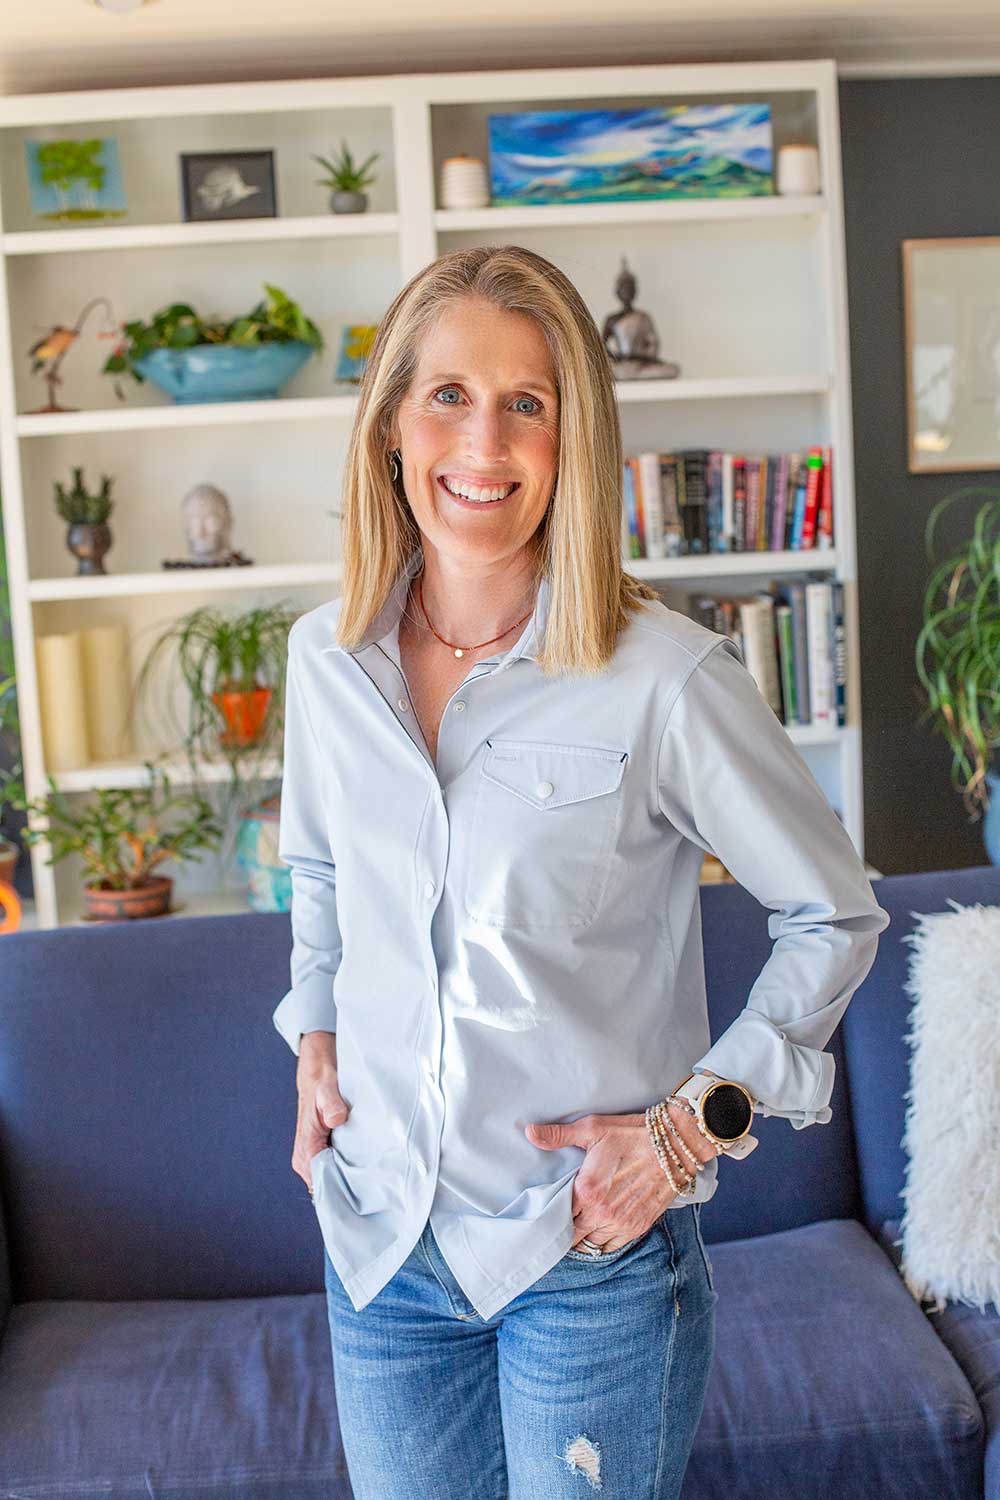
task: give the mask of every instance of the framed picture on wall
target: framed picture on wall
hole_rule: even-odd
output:
[[[914,473],[1000,469],[1000,236],[905,240],[902,244],[908,443],[908,470]]]
[[[271,217],[277,217],[277,209],[273,150],[259,150],[181,153],[180,159],[183,216],[185,222]]]

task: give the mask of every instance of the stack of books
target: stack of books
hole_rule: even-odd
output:
[[[744,596],[718,598],[704,594],[687,594],[687,613],[708,628],[735,640],[759,689],[785,726],[821,725],[842,727],[846,720],[846,653],[842,581],[831,578],[802,578],[773,580],[766,589]]]
[[[704,449],[686,449],[671,453],[645,452],[626,458],[624,469],[622,522],[622,551],[625,558],[659,559],[720,552],[829,550],[833,547],[832,448],[816,446],[805,452],[751,456]]]

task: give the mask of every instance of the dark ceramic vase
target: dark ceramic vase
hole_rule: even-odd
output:
[[[107,522],[97,523],[77,522],[69,525],[67,533],[67,548],[79,559],[78,575],[104,575],[106,571],[103,565],[103,558],[112,546],[112,534]]]

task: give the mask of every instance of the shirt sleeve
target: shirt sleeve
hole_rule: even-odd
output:
[[[335,868],[329,841],[322,796],[322,767],[300,679],[294,625],[288,636],[285,699],[283,768],[281,791],[278,848],[279,859],[291,868],[291,910],[292,948],[290,962],[291,986],[272,1014],[274,1025],[297,1056],[303,1032],[318,1030],[337,1031],[337,1012],[334,997],[334,980],[343,950],[337,911]]]
[[[830,1121],[836,1059],[824,1049],[875,959],[879,933],[889,925],[889,914],[879,906],[854,843],[752,676],[735,641],[724,636],[698,659],[669,705],[656,761],[659,809],[684,836],[719,858],[737,881],[775,914],[767,920],[774,947],[750,992],[744,1009],[702,1057],[690,1064],[693,1072],[711,1072],[743,1083],[757,1100],[756,1113],[783,1116],[797,1129]]]

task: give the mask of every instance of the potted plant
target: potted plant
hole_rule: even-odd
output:
[[[55,483],[56,506],[60,515],[68,524],[66,539],[67,547],[78,560],[77,575],[105,575],[103,559],[114,541],[110,528],[106,523],[114,504],[110,494],[113,481],[108,475],[102,475],[101,490],[92,496],[84,483],[82,466],[77,466],[72,469],[73,486],[68,492],[60,480]]]
[[[366,175],[369,167],[382,154],[377,152],[371,154],[361,166],[356,166],[346,142],[342,140],[340,154],[334,161],[312,153],[312,159],[320,163],[328,173],[326,177],[316,180],[317,184],[332,188],[329,201],[331,211],[335,213],[355,213],[364,212],[368,205],[367,195],[360,189],[370,185],[375,180],[373,175]]]
[[[18,796],[23,796],[23,768],[19,752],[20,732],[12,635],[10,631],[10,615],[3,527],[0,523],[0,746],[8,748],[15,758],[9,771],[0,766],[0,882],[13,886],[15,869],[20,856],[20,846],[3,835],[2,822],[5,806],[13,807]]]
[[[23,836],[26,844],[47,841],[52,849],[49,865],[72,853],[79,853],[90,876],[83,889],[90,921],[114,921],[161,915],[171,910],[172,879],[152,873],[167,859],[199,859],[196,849],[217,847],[222,832],[207,801],[192,793],[172,793],[167,772],[148,761],[149,786],[132,789],[99,789],[75,815],[51,774],[47,778],[51,790],[47,796],[29,802],[21,797],[15,803],[31,815],[47,819],[47,828],[27,827]],[[173,811],[175,818],[172,825],[167,815]]]
[[[969,486],[944,497],[930,513],[924,535],[928,559],[933,561],[932,536],[939,515],[951,504],[971,494],[991,497],[976,513],[971,536],[934,569],[927,583],[923,603],[923,625],[916,642],[916,668],[929,704],[923,717],[933,716],[933,729],[941,731],[952,750],[951,782],[961,793],[972,822],[985,811],[984,842],[991,863],[1000,865],[1000,797],[995,797],[1000,781],[993,754],[1000,742],[1000,492],[981,486]]]
[[[125,336],[102,367],[102,373],[117,374],[127,370],[141,384],[147,377],[180,404],[274,398],[312,354],[326,347],[320,330],[280,288],[264,283],[267,296],[250,310],[227,323],[218,319],[204,321],[188,303],[175,303],[159,309],[148,324],[140,320],[124,324]]]
[[[217,759],[220,749],[230,766],[234,794],[240,783],[239,766],[244,759],[258,762],[279,745],[283,724],[284,687],[288,633],[297,615],[279,604],[228,617],[211,606],[202,606],[174,622],[157,637],[143,663],[136,686],[136,698],[147,690],[153,665],[168,654],[188,690],[190,703],[188,723],[174,725],[187,754],[194,784],[198,783],[199,761]]]

